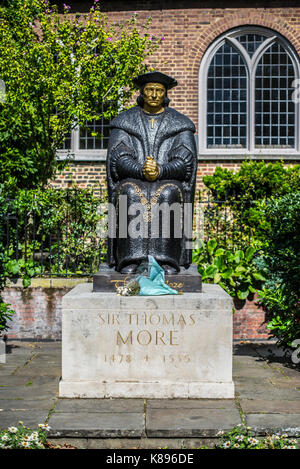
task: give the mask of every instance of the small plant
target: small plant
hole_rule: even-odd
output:
[[[0,337],[8,328],[8,321],[12,321],[12,317],[15,313],[15,311],[11,310],[9,307],[10,305],[6,303],[1,301],[1,297],[0,300]]]
[[[296,439],[289,439],[287,434],[278,434],[268,435],[260,439],[254,437],[250,427],[243,425],[238,425],[231,430],[225,433],[220,431],[217,436],[221,436],[221,440],[215,447],[215,449],[300,449]]]
[[[46,447],[47,432],[51,428],[46,424],[39,424],[38,429],[34,431],[29,428],[24,426],[23,422],[20,421],[17,427],[15,426],[8,427],[7,429],[0,432],[0,449],[45,449]]]
[[[198,270],[202,277],[203,282],[219,284],[223,288],[233,297],[237,297],[241,300],[245,300],[250,294],[258,291],[265,280],[264,276],[257,268],[253,261],[258,251],[256,247],[250,246],[245,250],[230,251],[218,247],[217,240],[211,239],[205,244],[203,242],[201,247],[194,251],[193,259],[198,265]]]

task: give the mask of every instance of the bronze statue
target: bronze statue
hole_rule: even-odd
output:
[[[197,158],[194,135],[195,127],[189,118],[168,106],[169,102],[167,91],[177,85],[177,80],[160,72],[150,72],[139,76],[132,80],[141,91],[137,101],[138,105],[118,115],[111,123],[111,132],[107,160],[107,173],[109,201],[118,210],[116,236],[110,236],[108,243],[108,265],[123,273],[134,273],[141,262],[152,255],[164,269],[167,275],[180,272],[180,266],[188,268],[192,261],[192,252],[186,241],[191,241],[192,211],[195,189]],[[118,217],[126,214],[128,227],[137,220],[133,207],[141,207],[142,216],[136,226],[141,230],[137,236],[130,235],[129,230],[124,237]],[[180,207],[181,213],[179,222],[175,218],[174,211],[164,212],[165,208]],[[164,236],[162,225],[168,219],[169,226],[168,236]],[[151,223],[155,219],[159,224],[154,237]],[[183,228],[184,221],[189,224],[190,231]],[[121,203],[126,200],[125,210]],[[189,210],[190,215],[188,220],[186,214]]]

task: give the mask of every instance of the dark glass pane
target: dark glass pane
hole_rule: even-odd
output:
[[[110,130],[109,126],[110,120],[101,119],[97,120],[93,119],[92,121],[86,122],[86,125],[82,128],[80,128],[79,147],[81,149],[106,149],[108,146],[108,139]]]
[[[292,100],[292,95],[294,88],[290,85],[295,77],[294,69],[290,58],[283,48],[279,43],[275,43],[266,51],[257,67],[255,84],[256,84],[255,122],[261,124],[263,131],[259,131],[259,127],[256,126],[255,142],[256,146],[268,148],[295,147],[295,106]],[[289,140],[285,137],[289,135]]]
[[[246,68],[242,58],[239,53],[228,44],[226,42],[218,49],[213,58],[208,69],[207,90],[207,98],[209,102],[214,103],[214,109],[212,106],[208,107],[207,126],[207,142],[208,148],[241,148],[246,146],[246,131],[247,119],[246,115],[247,105],[247,91]],[[214,125],[210,125],[213,121]]]
[[[243,34],[245,35],[237,36],[236,38],[243,46],[247,51],[250,56],[251,57],[257,49],[264,41],[266,37],[260,34]]]

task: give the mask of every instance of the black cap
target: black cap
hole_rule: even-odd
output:
[[[133,83],[139,88],[141,88],[146,84],[151,82],[156,83],[160,83],[164,85],[167,90],[168,90],[174,87],[178,84],[176,80],[173,78],[163,73],[155,71],[151,72],[149,72],[138,76],[133,79]]]

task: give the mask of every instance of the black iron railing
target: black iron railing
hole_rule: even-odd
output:
[[[6,198],[0,209],[0,242],[5,249],[6,261],[10,260],[14,262],[16,274],[18,269],[27,269],[30,276],[58,276],[62,277],[79,276],[89,276],[98,271],[101,264],[106,260],[107,234],[107,192],[99,189],[84,191],[73,189],[57,190],[48,191],[23,191],[21,196]],[[195,248],[211,239],[216,239],[220,247],[234,250],[238,248],[244,248],[251,243],[252,232],[245,222],[249,208],[242,204],[237,200],[214,200],[197,193],[195,198],[193,226],[193,239]]]

